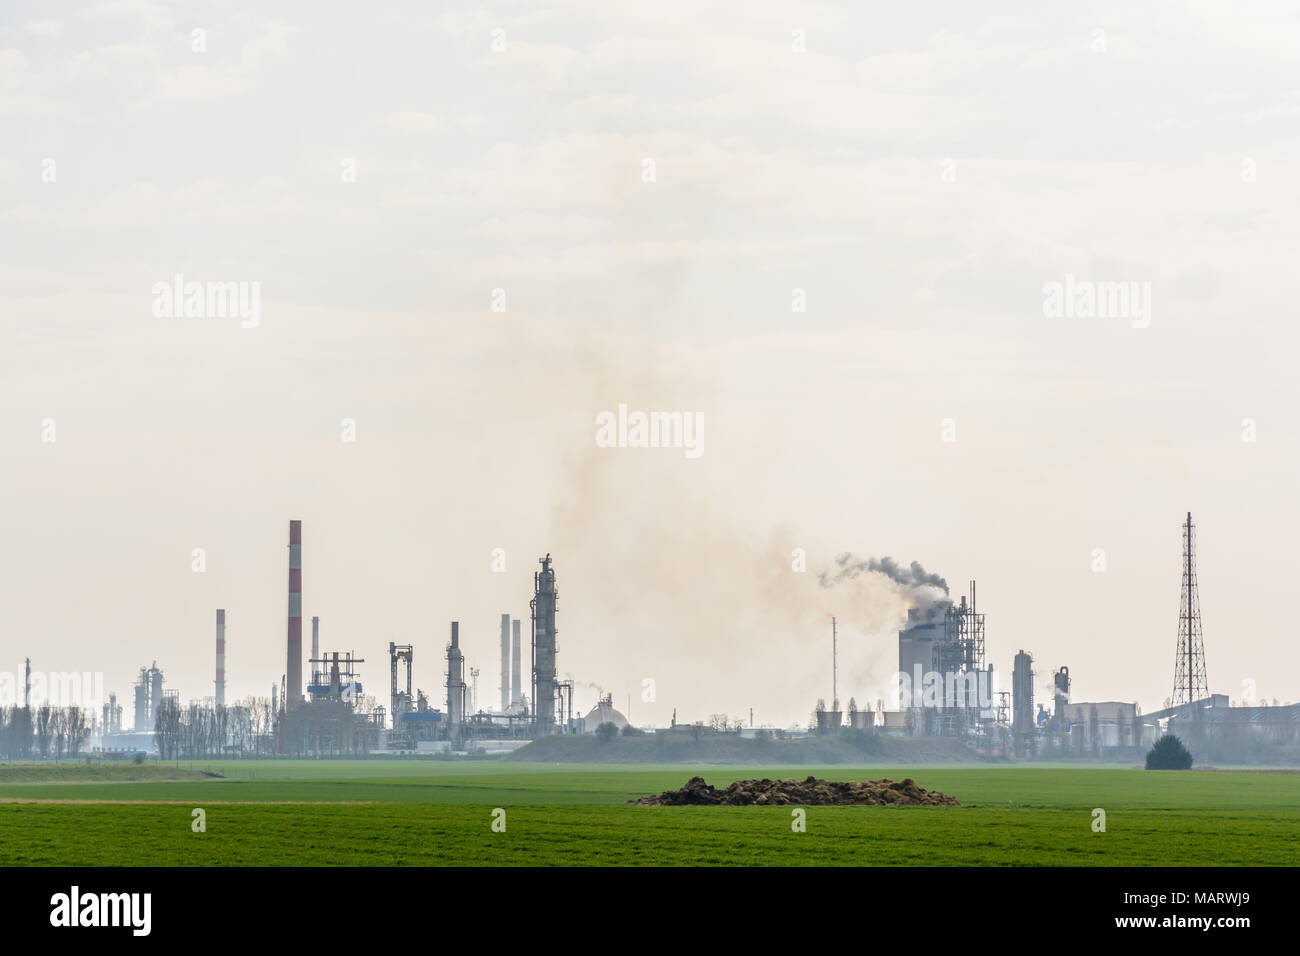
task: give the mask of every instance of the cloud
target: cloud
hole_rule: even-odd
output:
[[[429,113],[405,111],[389,113],[384,119],[385,125],[390,129],[399,133],[410,134],[426,134],[436,132],[443,128],[443,124],[437,117]]]
[[[48,37],[55,37],[61,35],[64,24],[62,20],[42,20],[29,22],[26,26],[27,33],[33,36]]]

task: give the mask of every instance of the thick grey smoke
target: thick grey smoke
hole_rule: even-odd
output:
[[[833,587],[843,581],[856,578],[863,573],[870,572],[882,574],[901,586],[913,590],[932,588],[941,589],[945,595],[949,593],[949,587],[945,579],[937,573],[927,572],[919,562],[913,560],[906,569],[891,557],[860,559],[845,551],[834,560],[839,570],[831,573],[819,572],[819,580],[823,588]]]

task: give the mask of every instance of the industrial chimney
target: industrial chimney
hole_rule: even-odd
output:
[[[510,614],[501,614],[500,650],[501,654],[501,684],[500,688],[501,712],[504,713],[509,709],[510,701]]]
[[[309,660],[314,661],[319,660],[319,616],[312,616],[312,631],[311,654]],[[311,671],[312,677],[311,683],[316,683],[314,669]]]
[[[458,621],[451,621],[451,640],[447,650],[448,669],[447,674],[447,711],[449,736],[458,737],[463,717],[465,683],[463,679],[463,654],[459,648]]]
[[[216,663],[215,690],[216,706],[223,707],[225,703],[225,609],[216,609]]]
[[[301,520],[291,520],[289,528],[289,579],[286,690],[283,705],[286,710],[295,707],[300,703],[302,695],[301,652],[302,627],[301,564]]]
[[[511,706],[518,706],[521,702],[522,691],[521,680],[521,621],[513,618],[512,622],[511,681],[511,695],[510,702]]]

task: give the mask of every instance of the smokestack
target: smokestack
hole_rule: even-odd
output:
[[[518,705],[521,701],[521,619],[513,619],[512,623],[511,678],[511,705]]]
[[[225,609],[216,609],[216,664],[215,687],[216,705],[220,707],[225,706]]]
[[[319,660],[319,616],[312,616],[312,636],[310,660]]]
[[[149,673],[150,683],[150,704],[149,717],[150,721],[156,721],[163,698],[163,674],[154,661]]]
[[[501,712],[505,713],[510,704],[510,614],[501,614],[501,634],[500,638],[501,644],[501,685],[500,689],[501,705]]]
[[[286,686],[284,705],[286,710],[299,705],[302,694],[301,663],[302,622],[301,615],[302,606],[301,587],[301,520],[291,520],[289,528],[289,580]]]
[[[447,653],[448,668],[447,691],[447,707],[449,735],[458,738],[463,719],[465,699],[465,685],[463,679],[463,654],[459,648],[458,633],[458,621],[451,621],[451,641]]]

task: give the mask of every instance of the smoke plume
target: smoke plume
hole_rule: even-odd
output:
[[[939,598],[938,590],[946,596],[949,592],[949,587],[945,579],[937,573],[927,572],[919,562],[913,560],[907,568],[891,557],[861,559],[846,551],[835,558],[836,571],[819,573],[819,582],[823,588],[832,588],[845,581],[852,580],[865,573],[876,573],[884,576],[898,585],[921,607],[930,604]]]

